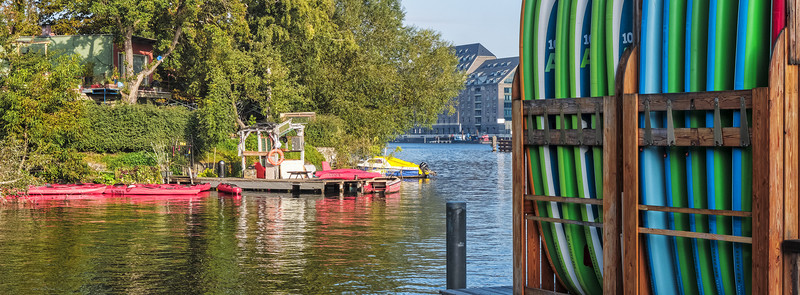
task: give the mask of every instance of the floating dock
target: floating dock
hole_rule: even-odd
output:
[[[227,177],[229,178],[205,177],[193,178],[193,183],[209,183],[212,188],[216,188],[219,184],[224,183],[234,184],[246,191],[289,192],[296,194],[321,194],[325,195],[338,194],[362,194],[364,185],[368,179],[350,180],[331,180],[309,179],[261,179],[239,178]],[[171,182],[181,184],[189,183],[192,181],[188,176],[171,177]]]

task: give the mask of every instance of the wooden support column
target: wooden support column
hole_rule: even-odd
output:
[[[622,196],[622,233],[623,237],[622,252],[622,266],[623,276],[625,280],[624,293],[630,295],[638,294],[640,282],[639,267],[639,235],[638,230],[639,226],[638,201],[639,188],[638,161],[638,123],[638,97],[636,93],[638,89],[638,59],[639,51],[635,45],[631,50],[627,51],[621,59],[617,75],[620,79],[617,84],[617,96],[621,96],[622,111],[620,122],[629,122],[623,125],[621,130],[623,163],[622,168],[623,177]]]
[[[783,196],[784,194],[784,240],[795,239],[800,238],[798,231],[798,164],[798,137],[798,94],[798,66],[794,65],[788,65],[785,69],[784,100],[784,187]],[[789,294],[792,290],[792,272],[794,261],[784,258],[783,272],[784,276],[783,279],[784,283],[783,294]]]
[[[519,94],[519,69],[514,80],[515,81],[512,93],[513,98],[512,103],[512,157],[513,183],[512,198],[513,202],[512,206],[513,210],[512,216],[513,224],[513,284],[514,294],[523,294],[524,292],[526,277],[526,252],[525,250],[526,242],[529,238],[526,234],[525,226],[524,205],[525,177],[526,171],[525,166],[526,156],[523,150],[523,126],[522,101]]]
[[[784,156],[784,91],[786,54],[786,35],[784,31],[777,40],[772,55],[769,73],[769,88],[758,88],[753,90],[753,217],[753,289],[752,294],[780,294],[783,290],[783,260],[780,245],[784,238],[783,224],[784,220],[784,202],[783,198],[784,188],[783,174]]]
[[[800,64],[800,35],[800,21],[798,11],[800,8],[800,0],[786,0],[786,23],[787,31],[789,35],[787,36],[789,48],[788,61],[790,65],[796,65]],[[783,0],[775,0],[779,2]]]
[[[620,147],[622,122],[619,118],[621,110],[620,96],[608,96],[604,98],[603,130],[603,208],[603,260],[603,294],[622,294],[622,268],[618,267],[622,264],[621,230],[622,223],[621,212],[621,191],[623,184],[621,175],[622,169],[622,151]]]

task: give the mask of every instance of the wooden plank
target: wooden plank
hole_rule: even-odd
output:
[[[783,220],[783,178],[782,167],[784,163],[783,156],[783,107],[786,55],[786,30],[776,40],[770,63],[768,89],[758,88],[753,90],[754,103],[753,116],[754,126],[753,167],[753,236],[753,294],[780,294],[783,290],[783,265],[779,242],[783,240],[782,224]]]
[[[603,228],[603,224],[596,222],[589,222],[573,220],[554,218],[544,217],[532,215],[528,215],[525,219],[532,220],[543,222],[548,222],[566,224],[570,224],[584,226],[588,226],[600,228]]]
[[[660,229],[648,228],[644,227],[640,227],[639,232],[643,234],[651,234],[667,236],[678,237],[683,237],[690,238],[711,240],[724,241],[748,244],[752,244],[752,237],[747,237],[728,235],[715,234],[696,232]]]
[[[545,135],[545,130],[530,130],[523,135],[525,139],[525,145],[530,146],[542,146],[546,145],[557,146],[597,146],[602,145],[602,140],[598,142],[597,139],[597,130],[591,129],[569,129],[565,130],[557,129],[549,129],[549,139]]]
[[[784,162],[783,167],[784,189],[783,193],[784,201],[784,217],[783,221],[784,231],[784,240],[800,238],[798,234],[798,145],[798,135],[798,66],[790,66],[785,67],[784,98]],[[793,281],[792,270],[792,263],[791,259],[784,259],[783,269],[784,279],[784,287],[783,294],[789,294],[792,290],[792,284],[788,283]]]
[[[624,196],[622,200],[622,224],[623,244],[622,266],[623,276],[627,283],[623,287],[624,294],[638,294],[640,282],[639,247],[639,222],[638,205],[639,201],[638,174],[638,131],[637,124],[625,124],[621,130],[623,163],[623,183],[622,192]],[[634,45],[634,47],[624,55],[617,73],[617,77],[622,77],[617,86],[618,90],[622,97],[622,103],[621,122],[638,122],[638,97],[636,93],[638,82],[638,46]]]
[[[253,151],[243,151],[242,154],[244,156],[268,156],[269,152],[270,151],[265,152]]]
[[[599,110],[602,111],[604,98],[602,97],[585,97],[581,98],[546,99],[532,100],[528,100],[523,103],[523,113],[525,116],[532,115],[536,116],[543,115],[546,113],[550,115],[558,115],[562,113],[566,115],[573,115],[579,112],[583,114],[593,114]]]
[[[582,204],[594,205],[598,205],[603,206],[603,199],[592,199],[586,198],[566,197],[548,196],[538,195],[525,195],[525,200],[534,201],[544,201],[561,203]]]
[[[714,147],[715,145],[713,128],[674,128],[675,141],[675,145],[670,145],[667,139],[667,128],[651,128],[652,142],[651,146],[695,146]],[[736,127],[725,127],[721,129],[723,142],[722,146],[735,147],[741,146],[741,137],[740,128]],[[644,128],[639,128],[638,140],[639,146],[648,146],[645,140]]]
[[[440,294],[447,295],[509,295],[514,294],[513,289],[510,285],[509,287],[492,287],[474,288],[456,289],[440,290]]]
[[[541,289],[530,288],[526,288],[525,292],[527,292],[524,294],[537,295],[569,295],[565,293],[564,293],[549,291]]]
[[[665,207],[661,206],[641,205],[641,203],[638,207],[639,210],[644,211],[652,211],[667,212],[680,213],[695,214],[710,215],[738,217],[751,217],[753,212],[739,211],[726,210],[706,209],[686,208],[680,207]]]
[[[513,276],[513,285],[515,292],[522,293],[524,289],[525,276],[525,257],[526,231],[524,227],[524,193],[525,175],[526,171],[525,166],[526,157],[523,148],[521,136],[515,136],[513,141],[512,154],[512,170],[513,184],[512,191],[513,197],[512,214],[513,222],[512,226],[513,230]],[[521,100],[512,100],[512,112],[513,134],[523,134],[522,127],[521,104]]]
[[[637,280],[638,284],[638,295],[647,295],[651,294],[651,277],[649,273],[649,260],[645,252],[645,239],[639,239],[639,245],[638,250],[639,256],[639,279]]]
[[[788,63],[792,65],[796,65],[800,64],[800,37],[797,35],[800,34],[800,15],[798,14],[800,7],[800,0],[786,0],[786,8],[787,12],[786,23],[787,29],[783,30],[789,34],[788,39],[789,48]]]
[[[752,108],[752,94],[750,90],[735,90],[731,91],[717,91],[703,92],[681,93],[640,94],[638,107],[640,112],[644,112],[646,100],[649,100],[649,105],[650,111],[667,111],[667,101],[671,99],[673,111],[710,110],[714,110],[714,99],[718,99],[720,110],[737,110],[741,108],[741,99],[745,98],[745,107],[749,109]]]
[[[621,142],[620,133],[622,122],[618,116],[621,106],[619,102],[620,96],[608,96],[604,98],[603,131],[603,195],[602,204],[604,229],[603,234],[603,294],[622,294],[622,264],[620,236],[621,221],[620,210],[622,179],[621,175],[622,167],[622,149],[618,147]]]
[[[540,270],[542,261],[540,257],[541,250],[540,245],[540,241],[538,227],[535,221],[531,220],[526,220],[526,230],[527,230],[525,238],[526,242],[525,261],[526,265],[525,269],[524,287],[526,288],[530,287],[541,288],[541,274]]]

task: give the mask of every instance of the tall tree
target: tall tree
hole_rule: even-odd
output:
[[[200,3],[194,0],[166,0],[144,1],[116,0],[101,0],[92,2],[90,10],[94,18],[105,19],[112,24],[111,31],[118,36],[123,46],[124,58],[122,73],[124,78],[127,82],[125,88],[122,92],[123,100],[128,103],[136,103],[140,86],[145,77],[151,75],[164,60],[170,57],[178,44],[185,27],[195,17],[195,9]],[[157,37],[159,49],[163,51],[161,57],[143,66],[142,70],[136,74],[134,69],[133,36],[139,33],[146,36]],[[165,33],[163,35],[155,36],[156,31]]]

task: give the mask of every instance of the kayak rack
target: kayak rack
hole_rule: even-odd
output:
[[[628,48],[620,59],[616,82],[616,95],[606,97],[522,100],[519,69],[513,87],[513,182],[514,286],[515,294],[550,294],[568,292],[553,269],[550,255],[541,235],[543,222],[549,222],[603,228],[603,294],[651,294],[649,269],[642,235],[658,235],[731,242],[752,247],[752,294],[790,294],[797,289],[800,250],[787,246],[783,254],[781,244],[789,240],[800,240],[800,175],[800,41],[800,37],[790,36],[785,29],[778,38],[771,54],[768,86],[747,90],[661,94],[638,94],[639,49],[637,43]],[[724,147],[752,149],[752,211],[744,211],[644,205],[640,199],[639,151],[648,146],[689,148],[694,147]],[[527,157],[528,149],[536,146],[582,146],[601,147],[603,152],[603,199],[586,199],[563,196],[545,196],[534,190]],[[752,220],[752,236],[719,234],[651,228],[642,225],[641,220],[646,212],[734,217]],[[548,218],[538,214],[538,201],[602,206],[602,221],[594,222]],[[672,112],[689,112],[713,113],[714,128],[688,128],[673,119]],[[566,116],[593,114],[603,124],[583,129],[568,129],[550,124],[552,120],[563,122]],[[721,125],[723,114],[739,111],[742,119],[739,127]],[[649,123],[648,116],[659,113],[664,116],[665,126],[638,125],[640,118]],[[800,33],[800,22],[788,17],[792,22]],[[535,120],[544,128],[537,130]]]

